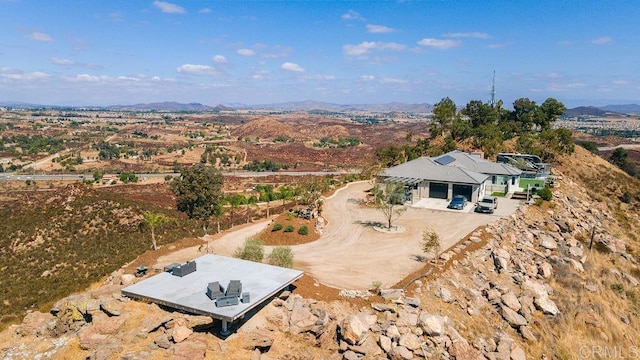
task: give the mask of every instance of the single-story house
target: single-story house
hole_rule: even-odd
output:
[[[379,182],[388,182],[401,183],[405,185],[407,199],[414,203],[423,198],[430,198],[451,199],[457,195],[463,195],[468,201],[476,202],[486,194],[490,195],[494,192],[506,193],[514,190],[518,183],[522,171],[508,164],[496,163],[483,159],[481,154],[471,154],[458,151],[453,151],[437,157],[422,157],[385,170],[378,177]]]

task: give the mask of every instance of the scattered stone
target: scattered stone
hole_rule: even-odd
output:
[[[411,297],[406,297],[405,299],[405,303],[410,306],[416,308],[418,308],[419,307],[421,302],[419,298]]]
[[[169,349],[172,345],[168,337],[165,333],[160,333],[155,337],[154,342],[158,347],[165,349]]]
[[[342,322],[340,328],[340,332],[342,336],[342,339],[346,341],[349,345],[360,345],[366,339],[370,325],[367,320],[365,314],[360,313],[355,315],[351,315],[345,318]]]
[[[271,331],[265,330],[257,330],[252,332],[245,338],[244,343],[244,348],[249,350],[258,349],[263,352],[266,351],[273,345],[274,339]]]
[[[193,330],[185,324],[181,322],[180,322],[175,324],[175,325],[171,330],[171,335],[174,343],[180,343],[187,339],[193,332]]]
[[[513,327],[517,328],[518,327],[523,326],[528,324],[527,320],[524,317],[505,305],[501,306],[501,314],[506,321]]]
[[[449,303],[453,301],[453,298],[451,292],[445,287],[441,287],[439,293],[441,298],[444,302]]]
[[[445,325],[447,318],[439,315],[434,315],[422,312],[419,317],[419,324],[422,329],[427,335],[432,336],[439,336],[444,334],[445,329]]]
[[[204,342],[200,341],[185,341],[175,345],[174,350],[174,360],[200,360],[204,359],[206,354],[207,346]]]
[[[581,258],[584,254],[584,252],[582,248],[577,246],[573,246],[568,249],[570,255],[577,258]]]
[[[631,275],[627,273],[622,273],[622,276],[634,287],[638,287],[640,284],[640,283],[636,278]]]
[[[400,289],[383,289],[381,290],[380,291],[380,296],[386,300],[388,301],[392,300],[396,300],[402,298],[404,295],[404,290]]]
[[[385,353],[387,353],[391,352],[392,348],[392,342],[390,338],[384,335],[380,335],[379,340],[379,344],[382,349]]]
[[[123,306],[122,302],[118,301],[112,297],[102,296],[100,299],[100,307],[107,315],[112,316],[120,316]]]
[[[520,333],[525,340],[530,341],[537,341],[537,339],[530,327],[526,326],[521,326],[519,329]]]
[[[392,359],[407,359],[405,360],[413,359],[413,353],[405,347],[403,346],[396,346],[393,350],[392,355]]]
[[[546,234],[540,234],[539,237],[540,242],[540,246],[544,248],[549,250],[553,250],[557,249],[558,246],[556,241],[551,237]]]
[[[552,274],[553,267],[547,262],[542,262],[544,263],[539,264],[539,267],[538,272],[542,277],[546,279],[550,277]]]
[[[504,304],[511,309],[517,312],[522,307],[516,295],[511,291],[509,291],[501,296],[501,299]]]
[[[412,333],[406,333],[401,336],[398,342],[399,345],[411,350],[414,351],[420,348],[420,338],[416,335]]]
[[[371,306],[373,309],[379,312],[382,312],[389,311],[393,313],[397,312],[396,311],[396,307],[395,306],[381,303],[372,303]]]

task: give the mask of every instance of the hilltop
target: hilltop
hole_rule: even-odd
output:
[[[31,312],[21,325],[12,327],[0,334],[1,353],[4,358],[16,359],[43,356],[50,358],[179,358],[202,359],[243,358],[267,359],[391,357],[400,358],[443,356],[456,359],[491,358],[503,359],[592,357],[597,349],[605,347],[629,354],[640,335],[639,242],[637,231],[639,227],[640,184],[600,158],[578,147],[573,155],[563,155],[555,166],[557,179],[553,199],[540,205],[525,205],[512,216],[476,230],[443,256],[442,262],[431,275],[415,282],[405,281],[406,290],[383,290],[380,297],[371,293],[365,301],[360,292],[344,293],[350,297],[323,297],[315,301],[313,293],[304,292],[308,285],[299,284],[299,290],[280,295],[226,339],[216,337],[220,325],[207,318],[182,314],[121,297],[117,290],[135,279],[122,270],[116,271],[89,290],[59,301],[53,314]],[[619,200],[622,192],[633,194],[626,204]]]

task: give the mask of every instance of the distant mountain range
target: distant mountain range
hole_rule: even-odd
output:
[[[395,102],[387,103],[361,104],[338,104],[306,100],[306,101],[251,105],[239,103],[230,103],[211,106],[198,103],[160,102],[129,105],[94,106],[56,106],[33,104],[17,102],[0,102],[0,106],[5,107],[31,109],[86,109],[120,111],[142,111],[191,112],[214,112],[240,110],[302,111],[317,112],[376,112],[380,113],[395,112],[429,113],[434,106],[425,103],[419,104],[411,104]],[[570,117],[583,116],[598,116],[602,117],[611,116],[640,115],[640,104],[627,104],[625,105],[609,105],[600,107],[588,106],[583,106],[567,109],[565,115]]]

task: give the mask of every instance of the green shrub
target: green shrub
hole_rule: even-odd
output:
[[[264,255],[264,245],[262,241],[258,239],[247,239],[242,246],[238,247],[235,252],[234,257],[246,260],[257,262],[262,262]]]
[[[279,223],[278,223],[274,224],[274,225],[272,229],[273,232],[278,231],[282,229],[283,227],[283,225]]]
[[[539,190],[535,193],[539,196],[544,200],[547,201],[551,200],[552,196],[552,192],[551,192],[550,188],[546,187],[544,188]]]
[[[278,246],[273,248],[272,252],[269,254],[267,259],[269,264],[271,265],[289,268],[292,268],[294,263],[294,258],[291,247],[286,246]]]
[[[284,230],[284,232],[293,232],[295,229],[293,225],[287,225]]]
[[[303,235],[308,235],[309,231],[307,226],[306,225],[302,225],[298,230],[298,234]]]

